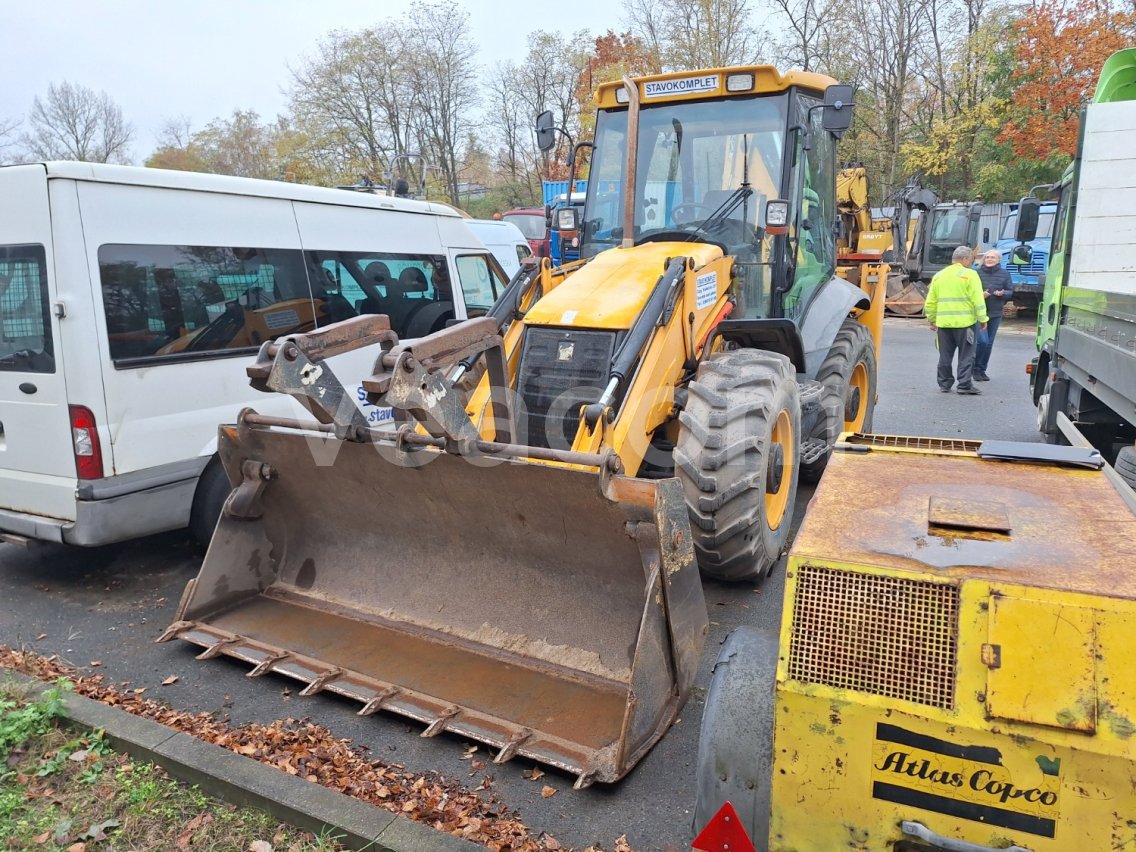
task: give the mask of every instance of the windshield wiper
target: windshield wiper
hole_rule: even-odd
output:
[[[754,194],[752,188],[745,183],[724,200],[720,206],[697,225],[687,240],[692,241],[701,233],[708,233],[709,228],[728,218],[741,203]]]

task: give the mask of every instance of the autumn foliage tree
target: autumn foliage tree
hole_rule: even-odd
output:
[[[1045,0],[1017,21],[1014,27],[1016,67],[1012,73],[1013,94],[1010,115],[999,138],[999,142],[1010,143],[1016,156],[1042,161],[1056,152],[1070,159],[1076,151],[1080,110],[1090,99],[1102,64],[1112,53],[1130,44],[1136,29],[1136,17],[1131,6],[1122,9],[1103,0]]]

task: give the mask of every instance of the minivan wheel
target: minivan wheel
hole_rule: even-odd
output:
[[[220,516],[224,503],[233,488],[219,459],[216,455],[208,464],[200,476],[192,505],[189,527],[191,533],[204,549],[208,547]]]

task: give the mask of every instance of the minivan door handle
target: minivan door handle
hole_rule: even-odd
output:
[[[38,390],[37,386],[33,383],[29,382],[24,382],[19,385],[19,390],[27,394],[35,394]]]

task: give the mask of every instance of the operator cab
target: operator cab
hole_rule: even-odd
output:
[[[590,258],[607,249],[659,241],[712,243],[736,259],[738,317],[800,317],[812,293],[835,273],[836,251],[832,228],[836,137],[850,121],[851,89],[821,75],[799,72],[781,74],[766,65],[695,74],[667,74],[637,79],[637,143],[630,92],[623,83],[605,84],[595,94],[599,110],[581,231],[581,257]],[[630,218],[625,207],[629,170],[634,187]],[[628,144],[635,144],[635,156],[629,163]]]

